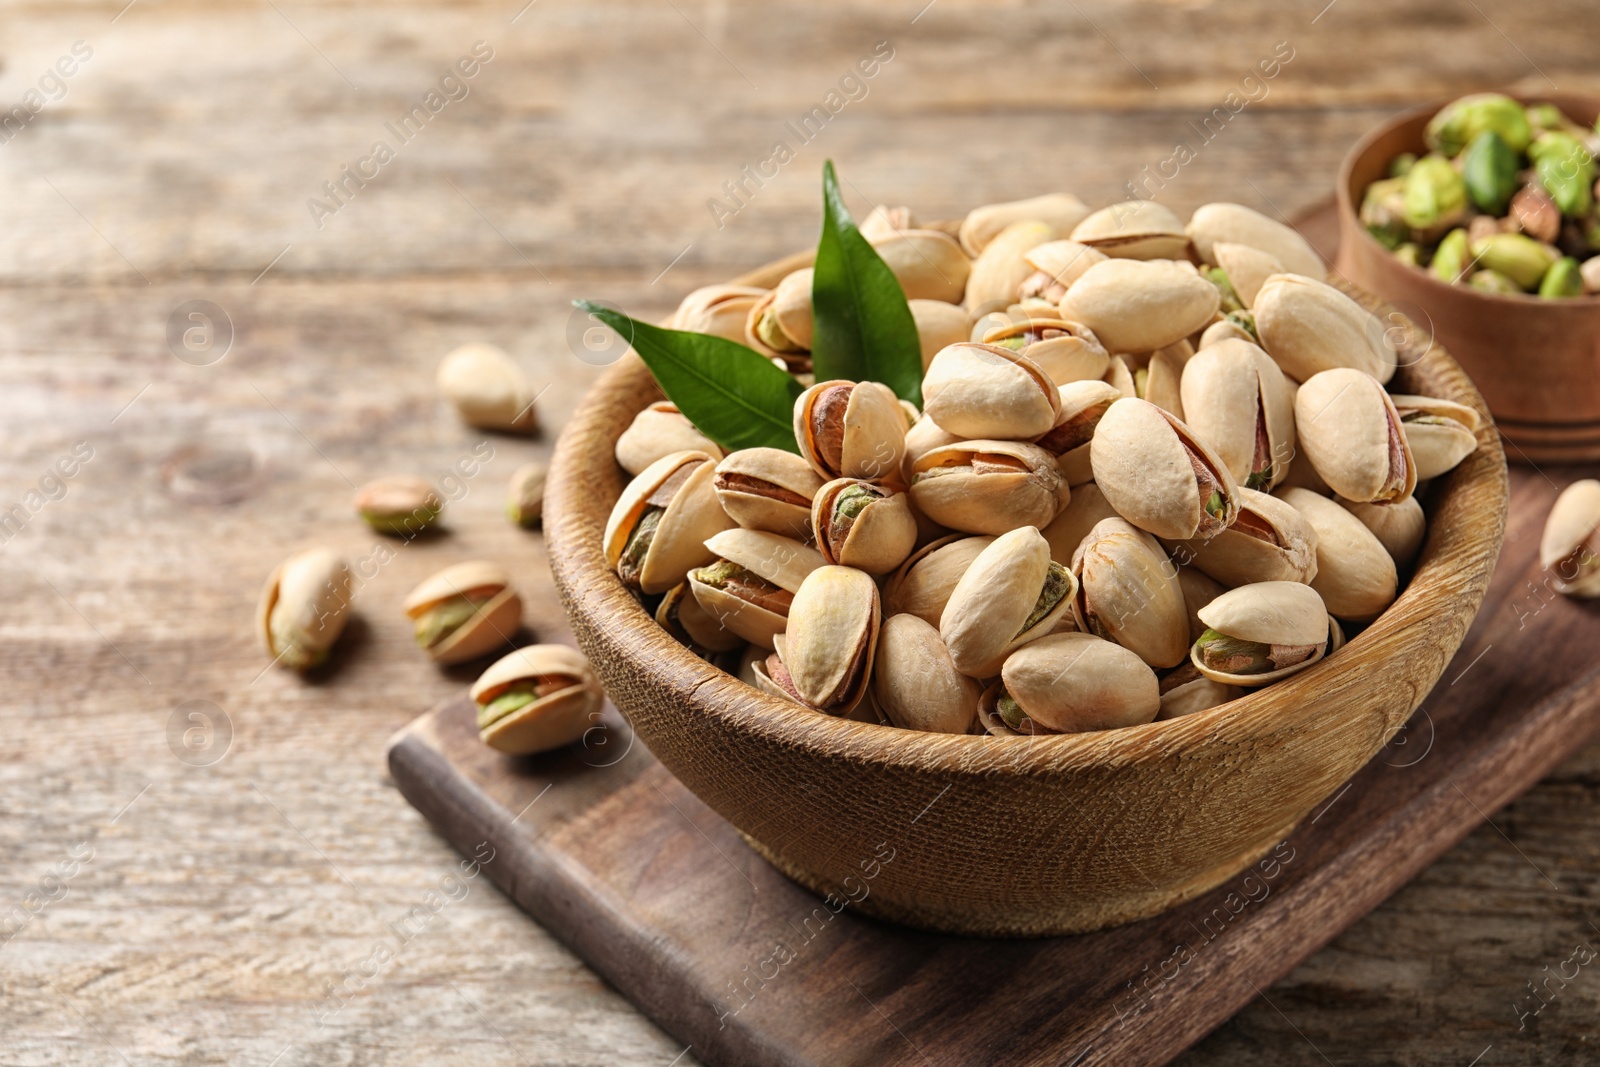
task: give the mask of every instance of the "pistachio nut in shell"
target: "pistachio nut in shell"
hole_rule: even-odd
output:
[[[445,356],[437,369],[436,382],[440,392],[453,404],[464,421],[477,428],[530,433],[537,429],[537,417],[534,405],[535,392],[520,369],[503,350],[491,344],[476,342],[460,346]]]
[[[1102,381],[1077,381],[1060,386],[1058,391],[1060,410],[1056,423],[1049,431],[1035,440],[1035,444],[1056,456],[1064,478],[1073,487],[1092,481],[1090,445],[1099,422],[1111,405],[1121,398],[1120,390]]]
[[[686,579],[663,594],[654,614],[655,621],[675,639],[701,656],[743,648],[746,644],[745,638],[724,626],[721,619],[705,609],[693,595],[690,580]]]
[[[376,480],[362,487],[357,493],[353,502],[358,514],[375,530],[382,533],[411,537],[433,524],[443,509],[443,501],[427,480],[413,476],[391,476]]]
[[[1252,312],[1260,344],[1290,378],[1302,383],[1320,371],[1337,368],[1358,369],[1387,384],[1398,363],[1393,341],[1381,322],[1353,299],[1332,286],[1309,277],[1285,273],[1266,280],[1253,303]]]
[[[1269,490],[1284,479],[1295,450],[1295,390],[1278,366],[1259,346],[1247,341],[1227,339],[1201,349],[1184,367],[1181,388],[1184,418],[1191,430],[1209,444],[1242,488]]]
[[[402,603],[404,613],[413,620],[415,641],[436,663],[453,664],[470,661],[511,643],[521,623],[522,603],[505,569],[490,561],[468,561],[445,568],[416,586]]]
[[[507,515],[515,523],[525,528],[536,528],[542,524],[547,469],[543,463],[531,462],[516,468],[509,482],[507,501]]]
[[[746,328],[750,308],[769,291],[756,287],[719,284],[694,290],[684,298],[669,323],[669,328],[717,336],[743,344],[746,338]]]
[[[1056,384],[1032,359],[1003,346],[959,342],[939,352],[930,365],[922,385],[926,414],[944,429],[967,439],[1030,439],[1051,429],[1060,410]]]
[[[968,533],[1001,535],[1020,526],[1044,527],[1070,498],[1070,490],[1053,455],[1034,445],[1014,441],[982,440],[962,442],[929,450],[913,463],[909,493],[914,508],[947,529]]]
[[[924,455],[934,449],[963,442],[962,438],[945,430],[924,413],[905,433],[905,453],[902,463],[902,478],[909,484],[913,464]]]
[[[1076,733],[1120,728],[1152,722],[1160,710],[1159,686],[1155,673],[1133,653],[1113,643],[1085,633],[1053,634],[1016,651],[1005,661],[1000,681],[986,690],[980,701],[980,718],[992,734]]]
[[[1208,539],[1195,539],[1172,544],[1173,555],[1230,587],[1268,581],[1289,581],[1309,584],[1317,574],[1316,533],[1302,514],[1284,501],[1264,493],[1242,488],[1239,515],[1231,526]]]
[[[901,565],[915,548],[918,533],[907,494],[863,480],[842,478],[826,483],[817,491],[812,505],[811,518],[814,539],[827,563],[857,568],[875,576],[887,574]]]
[[[1286,268],[1275,256],[1249,245],[1219,242],[1213,247],[1218,267],[1223,271],[1231,287],[1245,309],[1251,308],[1261,287],[1269,277],[1287,272]]]
[[[1040,367],[1054,384],[1060,385],[1075,381],[1103,379],[1109,364],[1109,355],[1094,333],[1083,325],[1059,319],[1052,305],[1044,315],[1027,317],[995,326],[985,332],[981,342],[987,345],[997,345],[1020,353]]]
[[[1190,634],[1190,643],[1197,639],[1208,628],[1199,618],[1198,611],[1228,590],[1226,586],[1192,566],[1179,566],[1178,579],[1183,592]]]
[[[903,230],[870,240],[872,246],[897,279],[907,300],[928,299],[954,303],[962,300],[975,268],[954,238],[935,230]]]
[[[664,456],[648,467],[624,488],[609,516],[603,540],[606,561],[628,587],[647,594],[663,593],[683,580],[690,569],[709,563],[716,557],[703,544],[713,534],[736,525],[719,504],[714,488],[716,462],[704,451],[683,451]]]
[[[1197,253],[1205,263],[1227,267],[1217,250],[1219,244],[1236,244],[1259,250],[1281,263],[1284,271],[1320,280],[1327,276],[1321,257],[1298,231],[1278,221],[1242,205],[1231,203],[1211,203],[1196,209],[1191,217],[1187,230]]]
[[[813,331],[811,293],[813,268],[803,268],[784,277],[776,287],[753,302],[748,311],[744,333],[738,340],[766,356],[787,360],[810,353]]]
[[[1100,421],[1091,444],[1091,462],[1097,485],[1116,511],[1134,525],[1161,538],[1174,540],[1209,536],[1233,523],[1238,510],[1238,487],[1227,467],[1189,428],[1163,410],[1143,400],[1124,398],[1113,404]]]
[[[1055,240],[1039,245],[1024,254],[1024,260],[1035,270],[1021,284],[1016,295],[1018,300],[1040,299],[1052,305],[1057,304],[1071,285],[1091,266],[1110,257],[1099,250],[1072,240]]]
[[[347,562],[327,548],[312,548],[293,553],[272,572],[263,588],[258,607],[258,628],[266,649],[276,662],[302,672],[323,663],[342,632],[349,615],[352,580]]]
[[[921,618],[909,613],[886,617],[881,626],[873,672],[873,694],[891,724],[901,728],[956,734],[969,733],[974,723],[981,685],[958,671],[937,629]]]
[[[1329,614],[1339,619],[1355,622],[1371,621],[1383,612],[1397,598],[1398,576],[1394,561],[1377,537],[1357,518],[1334,501],[1301,488],[1279,489],[1276,495],[1296,508],[1310,523],[1317,536],[1317,572],[1310,586],[1321,595]]]
[[[899,231],[917,228],[913,212],[907,205],[879,205],[875,206],[862,221],[857,229],[870,241]]]
[[[802,542],[769,532],[736,528],[722,531],[708,539],[705,546],[716,558],[712,563],[690,570],[688,580],[691,594],[702,609],[721,626],[753,644],[772,650],[775,635],[785,630],[794,595],[808,575],[826,563],[820,553]]]
[[[815,472],[827,480],[844,477],[872,480],[896,477],[904,456],[907,419],[893,391],[881,383],[832,380],[813,384],[795,400],[793,427],[800,451]]]
[[[1186,418],[1181,393],[1181,383],[1184,367],[1194,351],[1187,340],[1183,340],[1150,353],[1145,365],[1134,373],[1136,396],[1149,401],[1181,421]]]
[[[1420,504],[1413,495],[1397,503],[1384,505],[1354,502],[1339,498],[1338,503],[1361,521],[1373,533],[1388,552],[1398,568],[1408,567],[1416,558],[1422,546],[1426,532],[1426,517]]]
[[[1015,201],[984,205],[969,212],[959,228],[959,240],[968,255],[976,259],[994,238],[1010,225],[1019,222],[1039,222],[1049,227],[1053,234],[1066,235],[1090,214],[1090,209],[1072,194],[1056,193]]]
[[[670,401],[660,401],[651,404],[639,412],[617,440],[615,451],[618,464],[631,475],[637,475],[664,456],[681,451],[700,451],[716,459],[722,458],[722,450],[702,434]]]
[[[1412,495],[1419,474],[1395,405],[1380,383],[1364,372],[1344,367],[1317,373],[1302,384],[1295,397],[1296,424],[1302,453],[1329,487],[1340,496],[1357,502],[1393,503]]]
[[[1221,317],[1212,322],[1202,333],[1196,350],[1201,350],[1225,340],[1237,340],[1256,344],[1256,336],[1247,330],[1233,317]]]
[[[1182,662],[1189,648],[1187,612],[1176,569],[1157,540],[1121,518],[1106,518],[1094,527],[1075,552],[1071,568],[1078,587],[1071,606],[1076,629],[1124,646],[1153,668],[1170,668]]]
[[[801,456],[777,448],[757,447],[731,452],[717,464],[713,486],[722,509],[739,525],[749,529],[768,531],[794,538],[805,539],[811,535],[811,502],[824,481]]]
[[[884,610],[887,615],[912,614],[937,627],[945,607],[961,577],[979,554],[993,542],[994,537],[953,534],[934,541],[920,548],[907,559],[885,585],[883,593]]]
[[[988,678],[999,673],[1002,662],[1014,650],[1053,631],[1070,608],[1078,586],[1070,570],[1050,559],[1048,542],[1033,527],[1021,527],[997,537],[966,569],[941,614],[939,631],[959,672],[972,678]]]
[[[1130,200],[1120,202],[1094,212],[1077,225],[1070,234],[1071,239],[1095,249],[1110,257],[1134,260],[1166,260],[1187,259],[1190,247],[1190,240],[1181,221],[1170,209],[1154,201]]]
[[[1022,284],[1035,272],[1024,257],[1030,250],[1055,238],[1058,234],[1049,224],[1036,220],[1022,220],[1010,224],[991,239],[972,264],[966,287],[964,306],[974,312],[1006,307],[1013,303]]]
[[[1059,306],[1061,317],[1088,327],[1111,353],[1147,352],[1170,345],[1203,329],[1219,311],[1221,297],[1216,287],[1193,271],[1171,262],[1113,259],[1091,266],[1066,293]]]
[[[1416,476],[1419,481],[1435,478],[1451,470],[1476,450],[1480,418],[1477,409],[1451,401],[1417,395],[1395,394],[1390,398],[1399,416],[1400,424],[1413,456]]]
[[[492,748],[513,755],[529,755],[552,750],[578,741],[598,720],[605,694],[585,659],[579,651],[560,645],[531,645],[513,651],[491,665],[471,687],[470,694],[477,707],[477,722],[480,739]]]
[[[919,299],[907,301],[918,333],[922,367],[925,371],[936,354],[948,345],[968,339],[973,326],[973,320],[969,312],[958,304],[935,300]]]
[[[1553,572],[1556,591],[1570,596],[1589,598],[1600,596],[1600,480],[1582,479],[1571,484],[1559,495],[1546,521],[1541,539],[1540,556],[1541,568]]]
[[[1135,379],[1126,357],[1121,355],[1112,355],[1110,359],[1107,372],[1103,380],[1117,389],[1122,396],[1132,398],[1139,398]]]
[[[1101,520],[1118,516],[1098,487],[1091,481],[1074,488],[1069,502],[1049,524],[1040,530],[1049,544],[1052,559],[1070,568],[1074,555],[1084,539]]]
[[[1190,661],[1162,675],[1160,679],[1160,710],[1156,721],[1166,721],[1207,711],[1245,695],[1246,689],[1214,681],[1200,673]]]
[[[1196,668],[1207,677],[1224,684],[1255,687],[1268,684],[1310,666],[1325,656],[1332,622],[1321,597],[1309,586],[1295,582],[1261,582],[1231,590],[1204,607],[1199,614],[1209,629],[1194,644],[1189,657]]]
[[[805,705],[832,714],[845,715],[859,704],[869,684],[880,626],[878,589],[869,574],[849,567],[826,565],[808,575],[796,594],[790,612],[788,628],[779,641],[779,655],[789,683],[785,686]]]

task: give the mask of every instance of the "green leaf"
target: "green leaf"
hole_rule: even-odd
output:
[[[792,376],[755,351],[730,340],[706,334],[660,328],[587,300],[576,300],[573,304],[611,328],[639,355],[652,372],[666,397],[706,436],[727,451],[763,446],[798,452],[793,430],[793,407],[803,388]]]
[[[816,380],[878,381],[889,386],[898,396],[920,406],[922,370],[920,347],[914,319],[899,281],[854,224],[840,194],[833,166],[829,160],[823,170],[824,221],[815,261],[812,292],[814,325],[812,356]]]

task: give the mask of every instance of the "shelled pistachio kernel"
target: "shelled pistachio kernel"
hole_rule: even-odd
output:
[[[376,532],[411,537],[432,525],[442,511],[443,502],[432,486],[422,479],[414,476],[393,476],[379,479],[365,485],[357,493],[353,502],[358,513]]]

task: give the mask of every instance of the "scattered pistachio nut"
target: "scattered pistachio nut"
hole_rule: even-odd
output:
[[[525,528],[536,528],[542,525],[543,507],[547,469],[543,463],[531,462],[520,466],[513,474],[508,485],[507,514],[511,521]]]
[[[737,528],[720,531],[706,541],[704,547],[715,559],[688,572],[689,591],[701,609],[716,623],[745,640],[768,649],[774,648],[774,636],[786,629],[793,600],[805,578],[827,562],[815,549],[794,539],[764,531]],[[714,648],[702,638],[698,642]]]
[[[650,404],[636,415],[629,426],[618,438],[615,451],[618,464],[631,475],[637,476],[652,464],[666,455],[686,451],[700,451],[716,459],[722,459],[722,450],[697,430],[675,405],[666,400]]]
[[[1400,424],[1412,453],[1418,481],[1424,481],[1437,477],[1451,470],[1477,449],[1476,433],[1480,424],[1479,414],[1474,408],[1450,401],[1422,396],[1394,394],[1390,398],[1400,418]]]
[[[1226,338],[1200,350],[1183,368],[1181,384],[1183,416],[1188,427],[1215,450],[1238,484],[1244,488],[1269,491],[1287,476],[1289,463],[1296,451],[1295,389],[1269,355],[1253,342]]]
[[[517,649],[493,663],[470,688],[470,695],[477,706],[477,723],[480,739],[491,748],[512,755],[530,755],[557,749],[579,740],[597,723],[605,694],[583,654],[561,645],[532,645]]]
[[[1317,538],[1314,529],[1301,513],[1281,499],[1249,489],[1240,489],[1241,501],[1238,516],[1232,525],[1209,538],[1199,538],[1173,543],[1173,554],[1229,588],[1269,581],[1312,582],[1317,572]]]
[[[1187,259],[1190,248],[1190,238],[1181,220],[1166,206],[1150,200],[1126,200],[1091,213],[1072,230],[1070,238],[1113,258],[1136,260],[1172,260]]]
[[[305,671],[322,664],[343,631],[349,615],[352,586],[351,571],[346,561],[327,548],[311,548],[294,553],[275,568],[265,584],[258,606],[258,628],[266,648],[274,661],[297,671]]]
[[[1375,316],[1338,289],[1309,277],[1287,274],[1268,278],[1257,295],[1252,310],[1259,343],[1289,377],[1302,383],[1320,371],[1343,367],[1361,370],[1386,385],[1395,372],[1398,357],[1387,329]]]
[[[767,446],[734,451],[718,462],[713,484],[717,498],[726,514],[742,527],[803,539],[811,537],[811,508],[813,499],[824,482],[805,459],[794,453]]]
[[[1070,569],[1078,585],[1071,607],[1076,629],[1116,643],[1133,652],[1153,668],[1170,668],[1182,662],[1189,648],[1188,625],[1184,597],[1175,566],[1155,538],[1121,518],[1105,518],[1090,531],[1075,553]]]
[[[1317,548],[1317,571],[1309,584],[1322,598],[1330,615],[1350,622],[1365,622],[1376,618],[1396,599],[1398,588],[1398,573],[1393,559],[1378,538],[1355,516],[1332,500],[1304,489],[1279,489],[1277,495],[1302,514],[1315,532]]]
[[[912,505],[924,515],[948,529],[975,534],[1003,534],[1021,526],[1044,527],[1070,498],[1070,490],[1053,455],[1038,446],[1017,441],[975,440],[931,449],[913,463],[909,492]]]
[[[446,354],[437,371],[437,385],[443,395],[453,404],[464,421],[477,428],[528,433],[534,432],[538,427],[534,391],[519,368],[503,350],[491,344],[478,342],[463,345]]]
[[[1557,591],[1569,596],[1588,599],[1600,596],[1600,481],[1585,479],[1572,483],[1558,496],[1546,521],[1541,539],[1540,566],[1553,573],[1553,584]]]
[[[1026,356],[1001,345],[958,342],[936,354],[922,383],[926,414],[945,430],[969,439],[1029,439],[1047,432],[1054,424],[1060,411],[1056,384],[1037,363]]]
[[[442,511],[443,501],[428,482],[415,476],[393,476],[379,479],[365,485],[357,493],[353,502],[358,514],[375,530],[381,533],[411,537],[432,525]]]
[[[1166,260],[1111,259],[1091,266],[1069,289],[1059,304],[1062,318],[1088,327],[1111,353],[1146,352],[1170,345],[1203,329],[1218,312],[1222,300],[1215,286],[1196,272]]]
[[[468,561],[445,568],[419,584],[405,599],[402,606],[406,615],[413,620],[415,642],[436,662],[447,665],[470,661],[511,643],[520,625],[523,605],[504,568],[489,561]]]

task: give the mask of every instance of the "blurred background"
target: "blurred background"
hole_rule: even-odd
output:
[[[391,923],[425,898],[457,860],[389,783],[381,756],[389,734],[465,685],[418,654],[398,602],[443,562],[486,555],[547,589],[542,542],[503,521],[504,480],[521,461],[547,457],[565,418],[603,368],[569,309],[575,296],[611,301],[643,319],[664,317],[688,291],[812,244],[818,228],[821,162],[835,160],[857,218],[882,201],[946,220],[980,204],[1062,190],[1099,207],[1139,189],[1180,212],[1219,198],[1291,219],[1329,198],[1340,158],[1368,127],[1405,107],[1481,89],[1600,91],[1600,24],[1585,0],[1393,0],[788,3],[748,5],[680,0],[603,2],[0,2],[0,9],[0,649],[0,1063],[683,1065],[695,1061],[480,879],[392,958],[373,961]],[[1574,981],[1536,1017],[1518,1014],[1530,982],[1591,937],[1600,837],[1592,828],[1600,755],[1590,748],[1486,826],[1189,1053],[1182,1064],[1580,1063],[1597,1031],[1600,979]],[[291,548],[322,542],[362,561],[376,544],[348,506],[354,487],[388,472],[447,479],[446,537],[394,553],[358,580],[357,615],[332,668],[308,680],[268,667],[251,622],[260,582]],[[502,345],[544,389],[538,438],[493,438],[494,458],[469,476],[457,464],[479,441],[434,394],[433,369],[446,350],[473,339]],[[564,629],[550,616],[527,620],[540,637]],[[1530,866],[1565,873],[1555,893]],[[330,1014],[330,989],[356,990]]]

